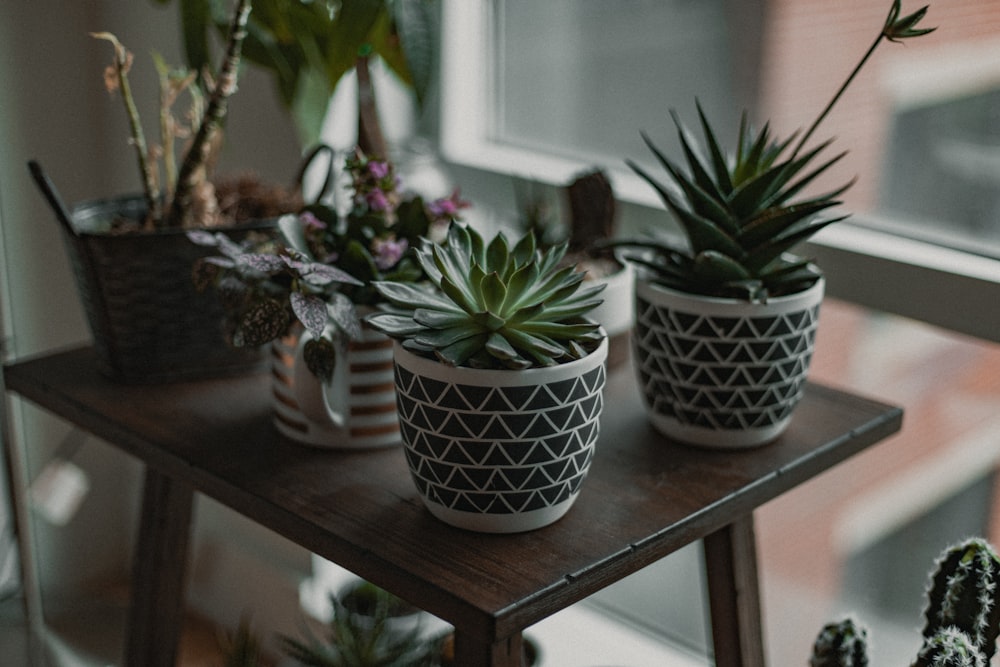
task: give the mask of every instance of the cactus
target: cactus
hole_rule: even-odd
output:
[[[993,657],[1000,628],[1000,592],[997,585],[1000,580],[1000,558],[990,544],[979,538],[971,538],[946,549],[937,562],[937,570],[933,573],[927,594],[928,600],[925,616],[924,638],[929,639],[942,629],[953,626],[966,633],[982,653],[987,662]]]
[[[986,667],[987,662],[982,652],[978,649],[974,640],[970,638],[968,634],[952,626],[941,629],[925,639],[913,667]]]
[[[974,536],[944,550],[937,560],[926,592],[927,604],[924,614],[925,623],[922,633],[922,644],[913,667],[987,667],[996,651],[996,644],[1000,631],[1000,556],[986,540]],[[868,663],[868,631],[851,617],[838,622],[825,625],[814,643],[810,667],[866,667]]]
[[[810,660],[810,667],[866,667],[868,663],[868,629],[849,617],[837,623],[832,623],[825,625],[814,643],[812,656]]]

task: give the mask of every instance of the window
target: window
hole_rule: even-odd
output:
[[[825,231],[805,248],[827,273],[828,288],[812,378],[898,403],[908,410],[902,434],[762,509],[757,518],[769,660],[775,664],[803,663],[821,625],[852,609],[873,628],[876,663],[913,660],[925,573],[946,543],[974,530],[998,543],[994,474],[1000,455],[996,407],[1000,396],[1000,132],[1000,2],[953,0],[932,3],[926,21],[937,33],[902,45],[884,44],[816,136],[837,138],[832,149],[850,152],[817,190],[830,189],[859,175],[844,201],[854,217]],[[554,0],[444,0],[441,150],[452,164],[481,179],[485,198],[498,206],[496,193],[512,175],[558,186],[595,164],[610,171],[625,227],[642,226],[665,215],[651,190],[627,171],[623,158],[648,161],[638,131],[645,130],[670,153],[673,127],[667,111],[675,107],[685,122],[695,121],[694,100],[697,96],[716,125],[735,129],[744,106],[755,119],[769,118],[780,135],[808,125],[870,44],[890,7],[890,1],[738,0]],[[621,618],[634,595],[650,595],[643,608],[655,608],[666,594],[653,579],[595,602],[606,612]],[[699,602],[690,592],[673,601],[680,609],[697,610]],[[913,554],[914,570],[905,571],[894,564],[899,553]],[[704,651],[703,638],[686,631],[686,647]],[[903,12],[915,11],[923,2],[903,0]],[[657,612],[660,623],[669,624],[670,612]]]
[[[524,0],[444,0],[441,140],[444,157],[459,165],[556,184],[567,184],[573,175],[596,164],[608,169],[619,200],[659,208],[654,192],[626,169],[623,158],[650,161],[638,133],[644,129],[669,152],[674,133],[668,110],[675,107],[686,122],[693,120],[696,96],[719,128],[736,128],[742,107],[784,129],[806,127],[864,51],[884,17],[889,3],[770,0],[650,1],[557,0],[540,4]],[[835,186],[861,175],[845,200],[856,218],[825,231],[810,248],[828,272],[830,294],[995,341],[1000,335],[1000,309],[991,307],[1000,278],[996,252],[999,223],[989,227],[988,167],[1000,121],[987,102],[1000,90],[1000,59],[989,57],[1000,48],[1000,4],[961,0],[931,9],[927,24],[943,26],[934,35],[901,45],[885,44],[822,127],[819,136],[836,138],[835,147],[851,151],[829,180]],[[953,180],[972,169],[971,160],[987,165],[975,184],[957,183],[945,197],[931,197],[935,202],[960,201],[975,209],[939,221],[913,224],[904,205],[922,183],[945,184],[933,171],[957,160],[963,165]],[[942,133],[937,127],[962,125],[960,135]],[[956,225],[981,234],[955,236]],[[885,277],[875,286],[867,278],[873,274]]]

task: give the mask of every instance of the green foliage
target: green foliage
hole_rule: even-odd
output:
[[[256,347],[270,342],[288,333],[289,325],[297,319],[317,340],[306,352],[307,365],[314,374],[323,379],[332,377],[336,348],[327,338],[325,344],[318,342],[331,326],[338,335],[354,338],[360,334],[360,323],[352,303],[341,291],[344,285],[362,285],[360,281],[335,266],[317,261],[273,239],[254,239],[238,244],[222,233],[195,230],[187,233],[192,242],[217,249],[221,255],[204,258],[195,266],[196,287],[203,290],[215,285],[231,326],[231,343],[237,347]],[[294,220],[295,216],[287,216],[283,220]]]
[[[798,291],[813,283],[819,276],[805,259],[789,258],[785,252],[823,227],[842,218],[817,220],[814,215],[840,203],[836,198],[847,187],[805,200],[791,201],[808,184],[839,159],[839,155],[811,171],[803,172],[824,146],[798,158],[779,158],[789,142],[772,140],[768,125],[754,135],[744,114],[736,157],[727,161],[699,105],[699,113],[711,160],[710,166],[703,163],[675,114],[674,119],[688,165],[687,173],[666,157],[644,133],[645,141],[679,190],[672,190],[634,162],[627,161],[631,168],[654,187],[683,230],[689,244],[684,248],[656,240],[628,245],[655,252],[652,261],[636,255],[630,258],[648,269],[663,286],[704,295],[756,299]]]
[[[245,617],[240,620],[239,625],[235,632],[227,636],[226,644],[223,648],[224,654],[224,662],[222,667],[264,667],[269,664],[265,659],[259,639],[252,631],[249,620]]]
[[[161,107],[160,112],[161,144],[156,151],[147,146],[142,124],[132,93],[128,76],[133,56],[114,35],[104,32],[91,34],[96,38],[109,41],[115,50],[112,63],[104,72],[105,85],[109,92],[119,92],[129,121],[131,142],[136,153],[147,209],[146,230],[169,228],[175,229],[208,226],[219,223],[203,212],[218,208],[213,196],[207,196],[203,186],[217,133],[222,126],[227,113],[229,97],[237,90],[238,73],[251,7],[251,0],[238,0],[232,12],[227,11],[223,19],[226,41],[223,61],[211,86],[206,84],[204,93],[192,87],[193,75],[173,72],[157,57],[155,63],[159,74]],[[169,109],[184,89],[192,93],[191,128],[180,128]],[[193,135],[181,162],[175,171],[173,149],[174,139],[187,133]],[[156,155],[162,153],[167,192],[161,191]]]
[[[333,339],[352,339],[360,336],[360,321],[355,307],[379,305],[383,300],[372,284],[385,279],[400,282],[423,280],[425,275],[412,250],[425,237],[441,233],[466,205],[456,194],[425,204],[422,199],[403,192],[392,163],[368,157],[356,149],[345,163],[350,176],[352,204],[347,214],[339,217],[336,207],[318,203],[305,207],[299,214],[282,216],[278,222],[280,239],[258,239],[238,245],[224,234],[194,231],[188,234],[193,242],[216,249],[221,255],[205,258],[195,265],[196,285],[203,290],[214,285],[230,321],[232,343],[237,346],[258,347],[286,334],[296,320],[313,335],[304,352],[307,366],[318,378],[331,378],[339,347]]]
[[[705,145],[696,146],[675,112],[672,116],[684,155],[685,169],[665,156],[644,133],[643,138],[669,178],[665,184],[630,159],[628,165],[653,187],[683,231],[687,243],[677,244],[667,240],[630,241],[620,244],[641,251],[631,258],[646,269],[653,280],[665,286],[690,293],[755,300],[798,292],[814,283],[820,274],[807,260],[790,254],[793,248],[827,226],[848,216],[821,218],[820,214],[841,203],[837,198],[851,186],[851,182],[822,195],[800,197],[807,187],[844,156],[844,152],[813,166],[831,141],[803,152],[805,144],[883,40],[898,41],[927,34],[934,29],[916,29],[928,7],[900,18],[900,0],[894,0],[887,18],[874,43],[797,144],[790,149],[795,136],[775,139],[768,124],[753,132],[744,112],[735,154],[727,155],[699,104],[698,115]]]
[[[425,98],[433,70],[436,47],[434,40],[435,1],[431,0],[255,0],[244,50],[245,60],[271,73],[282,103],[292,112],[305,146],[317,140],[329,100],[339,80],[354,68],[358,56],[379,55],[405,84],[412,87],[419,103]],[[188,67],[197,72],[210,65],[212,34],[224,27],[226,11],[226,0],[178,0]],[[170,4],[171,0],[155,0],[162,5]]]
[[[377,588],[377,598],[369,614],[361,615],[348,610],[338,598],[332,597],[333,617],[324,637],[317,637],[310,632],[304,640],[283,636],[282,640],[284,652],[305,667],[431,667],[437,664],[438,639],[424,638],[419,624],[407,629],[400,629],[393,624],[392,609],[398,606],[398,597]]]
[[[602,301],[596,297],[604,284],[580,289],[585,275],[573,266],[558,267],[567,249],[565,244],[539,251],[534,234],[529,232],[512,247],[501,232],[488,245],[474,229],[453,222],[444,245],[425,242],[416,257],[435,289],[391,281],[374,282],[376,289],[395,308],[367,317],[370,326],[402,341],[404,348],[454,366],[521,369],[536,366],[550,366],[586,356],[603,338],[598,325],[583,317]]]

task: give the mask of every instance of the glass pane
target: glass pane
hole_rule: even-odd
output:
[[[499,59],[496,70],[498,96],[493,140],[497,142],[619,167],[626,156],[643,159],[649,154],[639,138],[641,129],[671,145],[675,141],[668,110],[675,107],[686,117],[693,113],[696,96],[711,113],[740,106],[733,62],[741,40],[730,39],[725,0],[627,0],[616,2],[597,0],[505,0],[496,3]]]
[[[1000,115],[997,103],[1000,98],[1000,3],[954,0],[947,3],[931,3],[921,27],[938,27],[934,33],[900,43],[882,42],[872,58],[816,134],[815,140],[835,138],[828,155],[848,150],[848,154],[814,190],[829,189],[858,178],[844,198],[846,207],[860,221],[892,232],[983,255],[1000,257]],[[783,134],[808,126],[880,32],[890,1],[850,0],[834,3],[806,0],[802,2],[769,2],[763,65],[760,112]],[[924,3],[903,2],[903,13],[915,11]]]
[[[983,92],[959,95],[914,108],[903,109],[893,114],[885,160],[884,179],[879,205],[887,229],[925,239],[943,245],[1000,258],[1000,106],[1000,88]]]
[[[903,431],[761,508],[757,515],[757,532],[770,665],[806,665],[813,641],[823,625],[853,615],[870,629],[871,664],[912,664],[919,646],[927,576],[944,547],[975,534],[999,543],[994,476],[1000,452],[1000,345],[977,341],[906,319],[874,313],[830,298],[824,303],[811,380],[841,387],[905,407]]]

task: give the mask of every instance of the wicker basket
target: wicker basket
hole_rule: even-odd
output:
[[[64,228],[64,236],[102,372],[113,379],[128,383],[150,383],[240,374],[266,366],[266,349],[235,349],[226,342],[223,327],[223,310],[213,292],[198,293],[192,282],[193,261],[211,251],[190,241],[184,232],[173,230],[140,234],[107,234],[112,220],[117,216],[142,219],[146,206],[139,196],[87,201],[76,206],[72,213],[73,230]],[[274,220],[220,230],[238,239],[251,231],[274,229]]]

